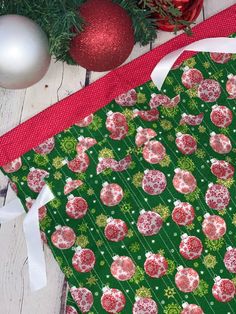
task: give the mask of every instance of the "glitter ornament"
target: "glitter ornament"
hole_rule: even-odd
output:
[[[235,99],[236,97],[236,75],[231,74],[229,75],[228,76],[228,80],[226,84],[226,89],[229,95],[228,99]]]
[[[183,306],[183,309],[181,313],[179,314],[204,314],[204,313],[200,306],[199,306],[195,304],[189,304],[185,302],[182,306]]]
[[[111,139],[116,140],[120,140],[126,137],[129,128],[127,123],[126,118],[122,113],[118,112],[112,113],[114,112],[110,111],[107,114],[106,126],[107,130],[112,134],[109,135]]]
[[[149,103],[150,108],[153,109],[158,107],[161,106],[168,108],[172,108],[178,105],[180,101],[180,96],[178,95],[171,99],[167,96],[162,94],[152,94],[151,97],[152,97]]]
[[[66,305],[66,310],[65,314],[78,314],[77,310],[72,306],[68,305],[67,307]]]
[[[201,113],[197,115],[194,115],[183,113],[180,121],[180,125],[184,125],[187,124],[185,125],[195,126],[200,125],[202,122],[204,117],[204,113]]]
[[[177,269],[177,272],[175,276],[175,283],[179,290],[185,293],[194,292],[192,291],[196,290],[199,284],[200,279],[198,274],[194,269],[190,268],[183,268],[183,266],[179,266]]]
[[[147,275],[153,278],[159,278],[165,275],[168,269],[168,263],[165,258],[161,255],[159,254],[147,253],[146,256],[146,260],[144,264],[144,269]]]
[[[88,209],[88,205],[85,199],[81,197],[74,197],[73,195],[69,195],[68,197],[68,201],[66,205],[66,212],[69,217],[73,219],[79,219],[83,218],[86,214]]]
[[[123,241],[128,232],[128,228],[126,224],[123,220],[119,219],[117,219],[109,218],[106,226],[104,232],[105,236],[109,241],[116,242]]]
[[[218,179],[227,180],[233,177],[234,175],[235,170],[233,166],[229,163],[227,161],[221,160],[212,159],[211,161],[212,165],[211,166],[211,170],[212,174],[216,176]]]
[[[158,233],[162,227],[163,221],[161,217],[158,213],[155,212],[142,210],[140,213],[137,223],[137,227],[140,233],[144,235],[145,236],[152,236]]]
[[[39,193],[42,189],[46,183],[45,182],[44,180],[47,176],[48,178],[49,173],[47,171],[40,169],[30,168],[30,172],[28,173],[27,180],[28,187],[34,192]]]
[[[193,260],[198,258],[201,256],[203,249],[202,243],[200,239],[194,236],[188,236],[187,234],[183,234],[181,237],[182,240],[179,247],[181,255],[188,260]]]
[[[202,225],[202,229],[204,234],[211,240],[217,240],[224,236],[226,232],[226,225],[225,221],[222,217],[215,215],[211,215],[207,213],[207,214],[204,215],[204,219]]]
[[[101,298],[101,304],[103,309],[108,313],[113,313],[115,314],[120,312],[124,309],[126,302],[126,300],[124,294],[119,290],[106,287],[104,288],[103,289],[103,294]]]
[[[80,122],[75,123],[76,126],[82,127],[86,127],[92,123],[93,121],[93,116],[94,118],[93,114],[90,114],[90,115],[86,117],[79,121]]]
[[[142,127],[138,127],[137,129],[137,133],[135,139],[135,143],[137,147],[140,147],[156,136],[157,134],[153,129],[147,128],[143,129]]]
[[[68,167],[72,172],[77,173],[82,173],[86,171],[90,163],[89,158],[87,154],[83,152],[78,155],[73,159],[72,160],[67,162]]]
[[[195,153],[197,149],[197,143],[194,137],[188,134],[177,133],[176,136],[176,145],[180,152],[184,154],[185,155],[189,155]]]
[[[135,89],[131,89],[126,93],[124,93],[115,98],[115,102],[120,105],[126,107],[130,107],[135,105],[137,101],[137,91],[136,93]]]
[[[84,273],[90,272],[94,267],[96,262],[96,259],[94,254],[92,250],[88,249],[83,249],[77,246],[75,254],[73,256],[72,261],[72,265],[73,267],[77,272]]]
[[[220,106],[216,105],[212,107],[212,111],[210,115],[211,120],[213,124],[220,128],[226,128],[231,124],[233,119],[233,115],[231,110],[225,106]]]
[[[17,171],[21,168],[22,164],[22,162],[21,157],[18,158],[6,164],[2,167],[5,172],[8,173],[13,173]]]
[[[159,118],[159,112],[155,107],[154,109],[148,110],[142,110],[134,109],[133,111],[133,115],[134,119],[136,117],[140,117],[142,120],[150,122],[155,121],[157,121]]]
[[[224,257],[224,264],[226,268],[230,273],[234,273],[235,275],[236,271],[236,248],[228,247]]]
[[[72,298],[74,299],[77,304],[77,305],[82,313],[86,313],[90,311],[90,310],[93,305],[94,300],[92,292],[86,288],[82,287],[80,288],[72,287],[70,290]]]
[[[54,137],[52,137],[48,139],[33,149],[37,154],[46,155],[48,154],[54,149],[55,143]]]
[[[56,225],[56,231],[54,231],[51,237],[51,242],[52,240],[53,245],[59,249],[67,249],[71,248],[74,244],[76,239],[76,236],[72,228],[71,228],[67,226],[62,226],[58,225],[57,227]]]
[[[142,181],[142,187],[145,192],[150,195],[158,195],[162,193],[165,189],[167,185],[165,174],[158,170],[146,170],[145,169],[144,174]]]
[[[118,184],[114,183],[108,184],[106,181],[103,185],[103,187],[100,193],[100,198],[102,203],[105,205],[110,207],[115,206],[119,204],[123,198],[123,191],[121,187]]]
[[[184,72],[181,79],[182,81],[182,83],[187,89],[194,88],[194,87],[199,85],[203,80],[204,79],[202,73],[198,70],[193,68],[191,69],[187,67],[184,70]]]
[[[143,298],[137,297],[133,306],[132,314],[158,314],[158,309],[157,305],[155,301],[149,298]]]
[[[166,150],[162,143],[158,141],[153,140],[146,143],[143,149],[143,157],[148,163],[153,164],[157,164],[159,163],[165,158],[166,154]]]
[[[230,61],[232,56],[232,54],[230,53],[210,53],[210,56],[213,61],[219,64],[224,64]]]
[[[229,205],[230,199],[230,194],[228,190],[225,186],[219,184],[215,184],[211,183],[206,193],[205,198],[206,203],[211,209],[220,210],[224,209]]]
[[[217,301],[225,303],[225,302],[229,302],[235,297],[236,289],[234,284],[232,280],[228,279],[221,279],[219,276],[215,278],[215,284],[214,284],[212,289],[212,293],[214,297]]]
[[[184,202],[176,201],[174,204],[175,206],[172,212],[172,218],[175,223],[181,226],[185,226],[189,225],[193,223],[195,217],[195,213],[194,209],[192,205],[186,202]]]
[[[191,173],[191,172],[177,168],[176,170],[175,168],[175,174],[173,180],[173,185],[174,187],[179,193],[184,194],[188,194],[194,192],[197,186],[197,183],[195,178]]]
[[[71,178],[67,178],[66,181],[66,183],[64,187],[64,194],[66,195],[70,193],[82,185],[84,183],[80,180],[72,180]]]
[[[80,6],[79,11],[85,23],[83,30],[72,39],[69,52],[74,61],[83,67],[91,71],[108,71],[122,64],[129,57],[134,45],[134,32],[131,19],[125,10],[119,5],[107,0],[89,0]]]
[[[230,140],[226,135],[222,134],[217,134],[214,132],[213,131],[210,135],[210,145],[212,149],[216,152],[220,154],[227,154],[231,151],[232,147],[231,141]]]
[[[198,97],[203,101],[208,103],[217,101],[221,94],[221,87],[219,83],[215,80],[207,79],[201,82],[198,88]]]
[[[124,256],[117,256],[113,257],[113,261],[114,260],[111,266],[111,273],[113,277],[120,281],[126,281],[131,279],[135,273],[136,268],[134,263],[131,259],[131,258]]]

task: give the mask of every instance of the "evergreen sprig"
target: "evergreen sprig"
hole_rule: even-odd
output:
[[[19,14],[30,18],[36,22],[44,31],[48,36],[50,48],[50,52],[58,60],[65,61],[70,64],[75,64],[69,54],[70,42],[77,32],[82,32],[85,23],[79,13],[79,7],[87,0],[0,0],[0,15],[11,14]],[[150,0],[143,0],[141,1],[145,7],[140,6],[139,0],[111,0],[118,4],[126,10],[132,19],[135,37],[135,41],[140,43],[141,45],[145,45],[155,40],[157,35],[156,28],[156,21],[150,17],[153,11]],[[172,5],[169,12],[167,12],[160,7],[160,1],[156,1],[157,5],[156,8],[163,18],[167,16],[172,16],[173,23],[177,23],[175,19],[178,15],[178,11]],[[162,0],[164,1],[171,2],[171,0]]]

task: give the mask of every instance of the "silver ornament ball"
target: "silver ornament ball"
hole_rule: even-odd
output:
[[[44,76],[48,69],[50,62],[49,46],[47,37],[40,27],[30,19],[19,15],[4,15],[0,17],[0,86],[9,89],[19,89],[26,88],[36,83]]]

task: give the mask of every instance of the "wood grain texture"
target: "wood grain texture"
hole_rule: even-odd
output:
[[[27,256],[26,249],[22,227],[22,218],[0,226],[0,314],[63,314],[66,288],[64,277],[48,248],[45,246],[45,251],[48,279],[48,284],[46,288],[36,293],[31,293],[29,289]],[[37,84],[32,87],[25,90],[15,91],[0,89],[0,134],[2,134],[51,105],[57,101],[78,90],[106,74],[106,73],[85,72],[86,70],[78,66],[69,66],[52,60],[50,68],[46,76]],[[211,0],[205,0],[204,4],[204,8],[196,23],[198,23],[231,5],[235,4],[236,0],[223,0],[219,1]],[[159,32],[157,40],[151,45],[144,47],[136,45],[126,63],[167,41],[176,36],[170,33]],[[0,206],[14,197],[8,188],[8,181],[0,172]]]

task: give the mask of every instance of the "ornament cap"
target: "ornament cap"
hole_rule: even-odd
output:
[[[216,109],[218,106],[219,108],[218,104],[216,104],[212,106],[212,109]]]
[[[147,252],[145,255],[146,258],[148,258],[154,254],[151,252]]]
[[[180,271],[184,269],[185,268],[181,265],[177,267],[177,271]]]
[[[146,212],[145,209],[142,209],[140,212],[140,214],[144,214]]]
[[[27,202],[33,201],[32,200],[32,198],[30,197],[28,197],[24,200]]]
[[[215,136],[217,134],[215,132],[211,132],[210,135],[211,136]]]
[[[178,138],[182,136],[183,134],[181,132],[177,132],[176,137]]]
[[[83,137],[82,135],[78,137],[78,141],[80,141],[84,139],[84,135]]]
[[[182,170],[180,168],[176,168],[174,171],[176,174],[181,173]]]
[[[184,118],[188,116],[186,113],[183,113],[182,116],[182,118]]]
[[[148,174],[149,170],[150,169],[146,169],[144,172],[144,174]]]
[[[70,288],[70,291],[75,291],[77,288],[74,286]]]
[[[67,164],[68,163],[68,159],[67,158],[61,161],[62,165],[62,166]]]
[[[62,226],[60,225],[56,225],[58,226],[55,226],[56,231],[57,230],[61,229]]]
[[[99,163],[100,162],[104,160],[106,158],[100,157],[98,159]]]
[[[227,76],[229,78],[227,79],[232,79],[234,76],[232,73]]]
[[[157,95],[158,94],[154,93],[152,94],[151,95],[152,99],[153,98],[157,96]]]
[[[179,200],[177,200],[174,202],[174,206],[177,206],[181,204],[181,201]]]
[[[133,112],[134,113],[138,113],[140,111],[138,109],[134,109]]]
[[[208,214],[207,212],[204,216],[204,218],[209,218],[210,216],[209,212]]]
[[[117,255],[115,255],[115,257],[114,255],[112,259],[115,261],[120,257]]]
[[[66,198],[69,200],[73,200],[74,199],[74,195],[72,194],[71,194]]]
[[[230,245],[229,248],[228,246],[226,250],[229,251],[233,249],[232,245],[231,247]]]
[[[185,66],[183,69],[184,72],[188,72],[186,71],[190,70],[189,66]]]
[[[208,184],[208,187],[211,188],[214,184],[212,182]]]
[[[137,129],[138,132],[142,131],[143,129],[140,125]]]
[[[188,234],[185,233],[181,235],[181,239],[184,240],[188,238]]]
[[[82,247],[80,246],[76,246],[78,247],[74,247],[76,248],[74,249],[76,253],[80,252],[82,249]]]
[[[220,278],[222,277],[218,276],[214,278],[214,282],[218,282],[222,279]]]
[[[214,158],[209,161],[212,163],[212,164],[216,162],[217,160]]]
[[[31,171],[35,171],[36,170],[35,167],[31,167],[30,170]]]
[[[108,186],[108,182],[105,182],[101,185],[104,187]]]
[[[183,309],[185,309],[189,304],[190,303],[184,302],[182,305]]]
[[[107,220],[107,223],[109,223],[113,221],[114,219],[111,217],[110,216]]]
[[[108,117],[112,115],[114,113],[112,111],[108,111],[106,115],[108,116]]]
[[[109,291],[111,289],[107,286],[106,286],[102,288],[102,292],[105,293]]]
[[[72,177],[71,179],[70,177],[66,179],[66,183],[72,182]]]

